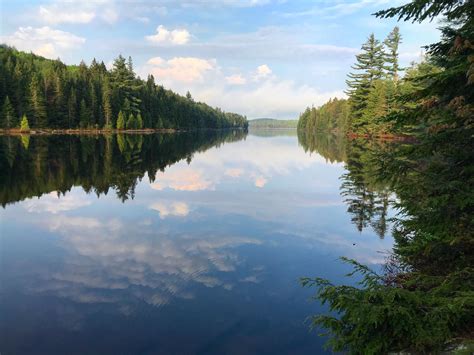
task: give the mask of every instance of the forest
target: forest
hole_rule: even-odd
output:
[[[116,58],[112,70],[107,70],[105,64],[94,59],[88,67],[83,60],[79,65],[66,65],[59,60],[50,60],[31,53],[22,52],[8,46],[0,45],[0,102],[1,106],[0,129],[20,129],[25,132],[31,128],[75,129],[168,129],[180,130],[199,129],[247,128],[247,118],[238,114],[226,112],[201,102],[196,102],[189,93],[184,97],[164,88],[155,82],[155,78],[150,74],[145,81],[135,75],[132,58],[125,59],[121,54]]]
[[[328,305],[331,313],[314,315],[311,323],[329,337],[328,345],[332,350],[355,354],[414,353],[472,353],[474,349],[474,217],[474,3],[470,1],[441,1],[415,0],[404,5],[377,12],[376,17],[418,22],[442,18],[441,41],[426,47],[427,53],[425,60],[406,69],[402,78],[398,73],[397,46],[401,37],[395,28],[383,45],[371,35],[356,58],[355,70],[348,78],[348,100],[332,100],[319,108],[308,109],[301,115],[298,133],[302,146],[309,151],[315,151],[332,161],[344,161],[347,173],[343,176],[340,189],[354,223],[358,229],[371,225],[381,237],[388,227],[383,211],[388,202],[397,214],[391,219],[394,246],[381,270],[374,270],[356,260],[341,258],[354,268],[348,276],[353,278],[349,285],[340,285],[319,277],[305,277],[301,279],[302,285],[317,288],[315,298]],[[328,130],[343,133],[330,138],[346,140],[342,150],[330,149],[331,140],[314,133]],[[376,139],[388,134],[410,138],[387,143]],[[386,195],[392,190],[395,196]]]

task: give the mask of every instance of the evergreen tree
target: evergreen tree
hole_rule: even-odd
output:
[[[138,113],[136,120],[136,128],[138,129],[142,129],[143,127],[143,121],[142,117],[140,113]]]
[[[398,26],[396,26],[389,34],[385,40],[384,44],[386,48],[385,55],[385,61],[387,64],[386,69],[388,78],[393,80],[395,83],[398,82],[398,73],[400,70],[399,66],[399,62],[398,55],[399,57],[398,49],[402,39]]]
[[[67,127],[70,129],[74,127],[75,127],[76,118],[77,112],[77,103],[76,94],[74,89],[71,89],[68,101],[68,120]]]
[[[37,75],[33,75],[30,85],[30,94],[29,98],[31,115],[33,119],[33,126],[41,128],[47,127],[47,114],[45,100],[43,93],[40,86],[39,80]]]
[[[126,128],[129,129],[136,129],[136,123],[135,116],[131,113],[130,113],[126,124]]]
[[[351,67],[357,72],[348,74],[348,79],[346,82],[349,89],[345,92],[349,95],[351,108],[351,130],[358,131],[362,127],[368,123],[363,117],[367,105],[366,98],[373,86],[374,81],[382,78],[384,65],[384,57],[381,43],[375,37],[372,33],[366,42],[361,47],[362,53],[356,55],[356,63]]]
[[[80,111],[79,115],[80,119],[80,127],[83,128],[87,128],[91,127],[91,113],[89,109],[86,104],[85,99],[82,99],[80,105]]]
[[[111,100],[111,91],[109,83],[109,80],[106,78],[103,82],[103,88],[102,90],[103,94],[102,99],[102,104],[105,123],[105,127],[107,128],[111,128],[113,126],[112,119],[113,116]]]
[[[21,120],[20,129],[22,131],[29,131],[30,129],[27,117],[24,113]]]
[[[125,129],[125,119],[124,115],[122,111],[120,111],[118,115],[116,126],[116,127],[118,130],[122,130]]]
[[[4,128],[8,129],[16,127],[18,122],[17,123],[16,115],[14,111],[14,109],[10,101],[9,96],[6,96],[2,107],[0,121],[0,128]]]

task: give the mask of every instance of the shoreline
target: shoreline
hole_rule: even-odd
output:
[[[242,127],[237,127],[231,128],[214,129],[210,128],[202,129],[163,129],[165,128],[157,129],[150,128],[140,129],[126,129],[122,130],[116,129],[53,129],[49,128],[39,129],[31,129],[27,131],[23,131],[19,129],[8,129],[10,130],[0,129],[0,135],[20,136],[23,135],[86,135],[109,134],[144,134],[167,133],[174,133],[187,132],[196,130],[220,130],[237,129],[241,130],[245,128]]]

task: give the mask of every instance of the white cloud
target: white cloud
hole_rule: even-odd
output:
[[[55,4],[48,7],[40,6],[39,13],[40,18],[45,22],[49,24],[71,23],[82,24],[89,23],[94,19],[96,15],[94,11],[89,10],[77,9],[76,8],[74,12],[72,8],[67,8],[65,9],[57,4]]]
[[[20,50],[27,51],[31,51],[37,54],[50,58],[55,58],[65,51],[80,47],[86,42],[85,38],[80,37],[68,32],[53,29],[47,26],[36,28],[30,26],[26,27],[21,27],[15,32],[12,35],[1,37],[2,42],[15,47]]]
[[[160,25],[156,30],[156,34],[147,36],[144,37],[149,41],[153,43],[164,44],[181,45],[186,44],[189,40],[191,36],[189,32],[185,29],[181,29],[167,30],[164,26]]]
[[[90,23],[94,20],[98,19],[110,24],[115,23],[119,17],[119,11],[114,0],[97,0],[91,1],[69,0],[57,0],[49,4],[40,6],[38,11],[39,19],[44,23],[55,25],[64,23],[75,24],[85,24]]]
[[[247,80],[240,74],[236,74],[228,76],[225,78],[228,84],[235,85],[242,85],[246,84]]]
[[[258,80],[266,78],[272,73],[272,71],[269,67],[268,65],[264,64],[259,66],[258,65],[257,70],[255,75],[255,79]]]
[[[228,111],[237,112],[252,117],[296,118],[297,114],[302,111],[305,107],[313,105],[317,106],[321,105],[333,97],[345,97],[342,91],[333,91],[323,92],[313,87],[306,85],[299,85],[295,82],[290,80],[282,80],[275,77],[270,80],[265,80],[254,85],[250,86],[241,86],[232,90],[227,90],[217,82],[212,85],[206,80],[206,86],[192,87],[193,96],[197,99],[222,108]]]
[[[175,57],[169,60],[165,60],[159,57],[154,57],[149,60],[145,69],[145,71],[152,74],[157,78],[162,80],[166,80],[190,83],[190,82],[201,81],[206,72],[215,69],[215,61],[192,57]]]

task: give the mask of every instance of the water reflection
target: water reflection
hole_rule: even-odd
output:
[[[339,255],[348,255],[370,264],[380,263],[384,258],[379,252],[391,247],[391,238],[379,239],[372,230],[353,228],[344,199],[340,194],[340,176],[351,173],[341,163],[331,162],[322,154],[306,154],[293,135],[246,136],[242,132],[223,135],[214,132],[212,137],[196,135],[81,137],[31,137],[27,148],[18,137],[1,137],[2,186],[1,235],[1,266],[0,341],[6,352],[19,353],[233,353],[322,353],[323,340],[308,332],[304,319],[322,306],[307,302],[310,293],[300,289],[298,278],[310,270],[336,280],[348,270],[336,261]]]
[[[347,171],[340,177],[341,183],[340,189],[352,222],[360,232],[369,225],[380,238],[384,238],[388,228],[388,219],[389,206],[395,202],[395,198],[389,189],[387,181],[383,182],[378,179],[380,166],[380,161],[375,161],[373,151],[382,152],[390,150],[395,143],[389,143],[381,141],[347,140],[343,135],[320,134],[314,135],[299,131],[299,141],[305,151],[316,152],[331,162],[344,162]]]

